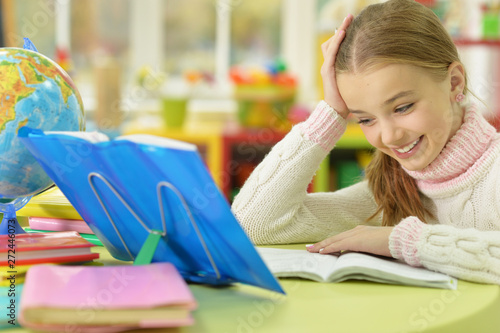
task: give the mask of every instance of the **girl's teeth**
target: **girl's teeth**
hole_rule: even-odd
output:
[[[420,138],[418,139],[414,142],[407,146],[401,149],[396,149],[397,152],[402,153],[406,153],[408,152],[419,142]]]

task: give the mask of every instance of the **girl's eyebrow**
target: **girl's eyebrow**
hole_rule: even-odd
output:
[[[406,91],[402,91],[396,94],[395,95],[384,102],[383,101],[382,106],[386,106],[391,104],[395,102],[397,99],[408,96],[414,94],[414,91],[412,90],[408,90]],[[367,112],[360,110],[350,110],[349,108],[349,112],[355,114],[367,113]]]
[[[408,91],[403,91],[398,93],[389,99],[384,102],[383,105],[384,106],[386,106],[393,103],[394,102],[398,99],[404,97],[405,97],[414,93],[414,91],[412,90],[406,90]]]

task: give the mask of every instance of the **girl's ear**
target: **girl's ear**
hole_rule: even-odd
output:
[[[450,95],[451,94],[452,101],[456,101],[456,96],[464,92],[466,79],[465,75],[465,71],[464,67],[462,63],[456,61],[449,65],[448,71],[451,85]]]

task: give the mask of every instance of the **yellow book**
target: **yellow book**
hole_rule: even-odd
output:
[[[16,265],[16,267],[12,269],[7,266],[0,266],[0,287],[8,287],[12,284],[19,284],[24,283],[26,273],[32,265]]]
[[[37,195],[32,197],[30,201],[22,208],[15,213],[19,216],[53,217],[66,219],[83,220],[80,215],[60,190],[58,187],[54,187]]]
[[[25,279],[25,275],[19,276],[16,275],[15,279],[15,283],[11,281],[13,280],[12,279],[2,278],[0,281],[0,287],[8,287],[12,285],[12,284],[17,285],[15,284],[20,284],[24,283]]]

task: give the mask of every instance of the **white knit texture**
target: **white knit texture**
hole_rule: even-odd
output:
[[[480,231],[474,228],[460,229],[455,227],[443,225],[426,225],[413,216],[402,221],[390,235],[390,247],[391,253],[395,258],[402,259],[415,266],[422,265],[432,270],[439,271],[463,279],[478,282],[500,284],[500,231]],[[417,257],[411,252],[417,251]],[[418,228],[421,232],[415,232]]]

